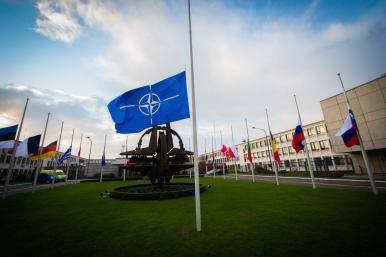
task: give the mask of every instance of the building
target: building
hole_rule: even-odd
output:
[[[345,170],[345,171],[353,169],[349,155],[344,153],[337,153],[332,150],[329,135],[324,121],[319,121],[307,125],[303,125],[303,127],[312,164],[315,170],[320,171]],[[247,143],[245,142],[236,145],[239,156],[236,160],[238,170],[246,172],[253,167],[259,166],[268,170],[272,170],[272,164],[273,159],[271,151],[270,141],[265,136],[250,140],[252,158],[253,162],[251,165],[247,159]],[[294,129],[292,129],[273,134],[277,144],[281,160],[279,164],[279,169],[289,171],[303,171],[307,169],[306,158],[304,151],[296,153],[291,144]],[[228,167],[235,167],[234,159],[224,157],[220,151],[215,151],[215,159],[216,167],[221,167],[223,163]],[[200,155],[200,161],[205,160],[205,155]],[[213,155],[208,154],[209,161]]]
[[[358,126],[370,162],[373,168],[373,172],[378,173],[386,173],[386,73],[380,77],[351,89],[347,91],[347,96],[350,102],[353,111],[355,115]],[[320,102],[324,117],[333,152],[339,153],[350,154],[353,161],[355,172],[361,174],[366,172],[361,152],[359,146],[349,148],[344,145],[341,137],[336,137],[335,134],[341,127],[348,113],[346,102],[344,95],[342,93],[323,100]]]

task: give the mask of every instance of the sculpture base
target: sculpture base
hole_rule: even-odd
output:
[[[126,200],[160,200],[164,199],[177,198],[186,196],[190,196],[195,194],[194,183],[171,183],[168,185],[164,185],[161,187],[157,185],[145,184],[128,186],[115,188],[110,194],[111,198]],[[200,192],[204,192],[206,190],[205,186],[200,184]]]

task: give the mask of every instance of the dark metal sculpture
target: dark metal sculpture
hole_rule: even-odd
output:
[[[141,172],[141,174],[148,176],[153,185],[157,183],[161,187],[168,184],[175,173],[179,171],[193,167],[193,163],[189,162],[189,156],[193,155],[193,152],[185,150],[183,144],[181,137],[179,136],[177,132],[170,128],[170,124],[166,124],[166,126],[155,126],[147,130],[140,138],[136,149],[131,151],[121,153],[120,155],[130,156],[130,170]],[[141,149],[143,136],[150,134],[149,146]],[[179,148],[175,148],[173,145],[173,140],[172,136],[176,136],[179,141]]]

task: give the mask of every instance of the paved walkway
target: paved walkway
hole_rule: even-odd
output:
[[[13,195],[19,193],[28,192],[32,192],[33,190],[33,184],[31,183],[22,183],[18,184],[12,184],[8,186],[8,190],[7,195]],[[68,180],[68,182],[66,184],[65,182],[55,183],[54,185],[50,184],[37,184],[35,188],[35,190],[39,190],[51,188],[52,187],[65,186],[70,184],[79,183],[79,179],[77,182],[74,180]],[[1,194],[2,194],[4,186],[2,185],[1,184],[0,189]]]
[[[333,178],[315,178],[315,182],[317,187],[342,188],[360,190],[371,191],[371,186],[369,180],[361,178],[361,179],[334,178]],[[279,183],[286,184],[292,184],[299,185],[312,186],[311,182],[311,178],[303,177],[295,177],[279,176]],[[255,181],[262,182],[276,183],[275,176],[271,176],[255,175],[254,177]],[[376,180],[376,185],[379,192],[386,192],[386,181],[382,179],[383,180]],[[238,180],[246,180],[253,181],[252,175],[246,175],[238,175]],[[233,173],[232,175],[226,175],[225,178],[228,179],[237,179]],[[217,179],[224,179],[224,175],[218,175],[214,177]]]

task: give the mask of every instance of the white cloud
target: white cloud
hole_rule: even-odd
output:
[[[77,20],[76,16],[74,16],[73,6],[74,2],[70,0],[52,1],[48,0],[44,0],[37,3],[37,8],[42,16],[36,19],[36,26],[35,31],[50,38],[50,39],[70,43],[80,34],[82,30],[80,25]]]

